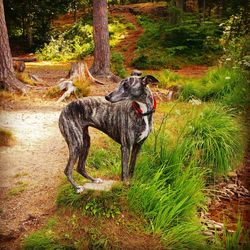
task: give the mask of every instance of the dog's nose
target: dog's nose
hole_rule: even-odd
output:
[[[105,99],[108,101],[110,101],[110,96],[108,95],[104,97],[106,98]]]

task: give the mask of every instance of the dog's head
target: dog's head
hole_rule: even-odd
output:
[[[146,88],[148,84],[157,84],[159,81],[154,77],[150,75],[147,75],[143,77],[133,76],[131,76],[124,79],[120,82],[118,88],[112,92],[105,96],[105,99],[111,102],[118,102],[124,100],[130,100],[135,99],[142,95],[144,92],[145,94],[145,88]]]

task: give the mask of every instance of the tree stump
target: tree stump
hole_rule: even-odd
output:
[[[81,83],[87,82],[88,83],[95,83],[99,84],[104,85],[104,83],[98,80],[91,75],[85,62],[76,62],[72,63],[71,68],[68,74],[65,79],[61,79],[58,83],[57,85],[61,91],[66,90],[62,96],[58,99],[58,103],[64,100],[65,98],[70,96],[71,94],[76,92],[77,88],[78,87],[73,84],[77,82],[78,84]]]

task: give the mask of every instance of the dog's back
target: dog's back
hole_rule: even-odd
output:
[[[131,109],[132,101],[124,101],[116,103],[111,103],[107,101],[102,97],[88,97],[77,100],[71,103],[64,108],[60,116],[59,121],[59,125],[61,132],[65,138],[68,144],[82,144],[82,139],[81,141],[83,130],[90,126],[96,128],[102,131],[108,135],[118,143],[129,143],[133,142],[140,133],[140,130],[143,129],[143,122],[141,119],[137,119],[134,113]]]

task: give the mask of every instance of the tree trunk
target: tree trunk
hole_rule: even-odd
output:
[[[27,89],[26,85],[25,85],[16,78],[13,66],[13,63],[10,49],[7,30],[4,13],[3,0],[0,0],[0,53],[0,87],[4,88],[10,91],[20,91],[24,93]]]
[[[94,46],[95,44],[94,53],[94,62],[90,70],[93,75],[98,76],[108,76],[112,75],[111,71],[110,70],[110,51],[109,40],[108,23],[108,19],[107,0],[93,0],[93,28]]]

